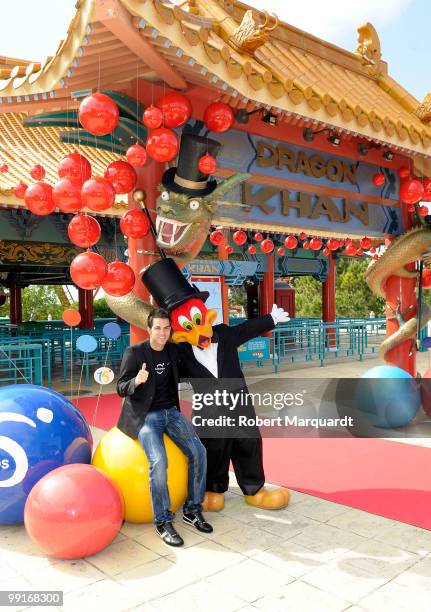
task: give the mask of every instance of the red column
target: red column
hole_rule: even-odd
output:
[[[128,239],[129,264],[134,270],[136,277],[136,281],[134,289],[135,295],[146,302],[150,302],[150,295],[142,283],[140,271],[159,259],[158,249],[150,231],[144,238],[138,239]],[[138,178],[136,189],[142,189],[145,193],[145,204],[150,210],[152,219],[155,221],[156,213],[151,211],[151,209],[156,209],[156,201],[158,196],[157,187],[161,180],[165,165],[149,160],[143,168],[136,168]],[[132,345],[145,339],[148,335],[145,330],[130,324],[130,341]],[[141,209],[140,205],[134,201],[132,194],[129,194],[128,201],[128,209],[136,208]],[[140,251],[149,251],[149,253],[144,253]],[[145,328],[147,322],[143,322]]]
[[[328,259],[329,269],[327,278],[322,284],[322,322],[335,322],[336,316],[335,285],[335,263],[333,254],[329,253]],[[326,333],[329,346],[335,346],[335,332],[334,328],[327,328]]]
[[[13,282],[10,287],[10,323],[15,324],[22,324],[22,289]]]
[[[94,327],[93,306],[93,290],[85,290],[78,287],[78,295],[79,311],[81,315],[81,321],[79,327],[81,329],[91,329]]]
[[[267,261],[267,270],[264,274],[259,286],[259,306],[260,316],[265,315],[271,312],[274,301],[274,252],[266,255]],[[272,336],[271,332],[267,332],[260,335],[270,337]]]
[[[229,324],[229,307],[228,286],[225,281],[224,274],[221,277],[221,287],[222,303],[223,321],[225,324]],[[226,233],[224,233],[224,238],[223,242],[218,245],[218,256],[219,260],[227,260],[228,256],[226,252],[225,247],[227,244],[227,240]]]

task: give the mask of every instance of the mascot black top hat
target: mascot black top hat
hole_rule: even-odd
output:
[[[201,292],[194,286],[190,284],[183,275],[173,259],[169,258],[165,258],[149,266],[142,275],[142,282],[154,298],[159,306],[166,309],[170,312],[187,301],[192,298],[198,298],[205,302],[209,295],[207,291]]]
[[[162,183],[166,189],[178,193],[197,197],[201,196],[205,196],[213,192],[217,185],[216,180],[201,172],[198,167],[200,158],[207,153],[215,158],[221,146],[220,142],[193,134],[184,133],[182,134],[177,167],[170,168],[163,174]]]

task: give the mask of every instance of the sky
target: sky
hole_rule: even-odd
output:
[[[280,19],[346,49],[354,51],[357,45],[357,27],[368,21],[372,23],[379,34],[383,59],[388,63],[390,75],[411,93],[420,100],[431,90],[431,45],[429,32],[431,21],[431,3],[427,0],[301,0],[297,3],[290,0],[245,0],[249,5],[276,12]],[[39,61],[55,52],[60,39],[65,37],[69,22],[74,13],[75,0],[2,0],[2,18],[0,24],[0,56],[8,56]]]

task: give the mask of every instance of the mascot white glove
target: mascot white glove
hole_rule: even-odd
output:
[[[284,310],[285,309],[278,307],[275,303],[272,308],[271,315],[273,319],[275,324],[288,322],[290,320],[289,313]]]

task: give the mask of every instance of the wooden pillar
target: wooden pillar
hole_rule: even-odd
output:
[[[134,292],[137,297],[147,302],[151,301],[150,294],[144,286],[141,280],[141,271],[152,263],[159,260],[158,249],[150,231],[144,238],[138,239],[128,239],[129,264],[134,270],[136,277]],[[155,225],[155,217],[156,201],[158,196],[157,187],[160,183],[164,170],[164,165],[149,159],[143,168],[136,168],[138,178],[137,182],[136,189],[142,189],[145,193],[145,203],[149,210]],[[130,324],[130,343],[134,344],[147,338],[148,334],[145,330]],[[132,193],[128,196],[128,206],[129,210],[134,208],[141,209],[140,205],[134,201]],[[146,329],[146,320],[142,324]]]
[[[322,320],[324,323],[335,322],[336,318],[336,307],[335,284],[335,263],[333,253],[330,253],[327,259],[329,266],[328,276],[322,284]],[[335,328],[327,328],[326,331],[327,342],[330,347],[335,345]]]
[[[78,295],[79,311],[81,315],[81,321],[79,325],[79,329],[91,329],[94,327],[93,306],[93,290],[85,290],[78,287]]]
[[[10,323],[15,324],[22,324],[22,288],[18,286],[13,282],[10,286]]]
[[[221,277],[221,287],[222,303],[223,321],[225,324],[229,324],[229,307],[228,286],[225,281],[224,274]],[[227,240],[226,233],[224,232],[224,240],[218,246],[218,256],[219,260],[227,260],[228,258],[225,248],[227,244]]]
[[[259,287],[259,306],[260,316],[265,315],[270,313],[274,302],[274,252],[266,255],[267,263],[267,270],[264,272],[262,280]]]

